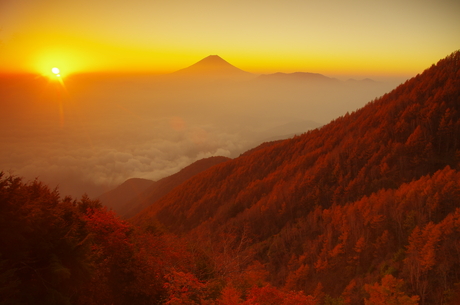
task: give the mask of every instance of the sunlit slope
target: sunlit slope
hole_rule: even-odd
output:
[[[238,255],[237,262],[253,255],[267,267],[270,282],[288,289],[302,290],[307,294],[316,294],[319,288],[335,298],[345,297],[358,303],[368,296],[364,290],[365,284],[381,281],[384,274],[391,274],[407,283],[407,294],[419,296],[427,304],[433,304],[453,288],[452,284],[460,274],[460,263],[456,255],[459,210],[460,110],[460,52],[456,52],[384,96],[371,102],[360,110],[336,119],[323,127],[294,138],[267,145],[201,173],[175,189],[132,220],[138,224],[151,228],[160,227],[195,240],[200,244],[213,243],[222,244]],[[422,282],[434,289],[424,290]],[[225,242],[230,235],[232,242]]]
[[[356,200],[381,189],[396,188],[404,183],[448,166],[456,167],[458,163],[459,135],[459,98],[460,94],[459,61],[460,54],[456,52],[421,74],[357,111],[339,118],[322,128],[241,157],[216,167],[197,176],[173,191],[158,202],[155,209],[147,209],[137,216],[137,223],[148,223],[150,218],[156,218],[174,232],[186,232],[205,223],[216,229],[226,226],[238,226],[247,221],[251,222],[251,232],[261,240],[279,232],[284,226],[295,218],[304,216],[316,206],[327,207]]]

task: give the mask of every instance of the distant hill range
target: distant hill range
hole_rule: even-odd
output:
[[[247,72],[234,66],[217,55],[210,55],[190,66],[167,75],[174,79],[178,79],[214,80],[256,80],[260,82],[271,82],[275,81],[290,82],[316,82],[337,83],[341,82],[337,79],[333,78],[317,73],[305,72],[300,72],[286,73],[280,72],[269,74],[263,74],[259,75]],[[363,80],[350,79],[346,82],[376,82],[368,78],[367,78]]]
[[[352,83],[357,83],[361,82],[368,83],[374,83],[377,82],[369,78],[361,79],[363,80],[358,80],[351,78],[347,80],[347,82]]]
[[[339,82],[337,79],[328,77],[318,73],[300,72],[289,73],[285,73],[277,72],[279,73],[267,74],[263,74],[258,77],[258,81],[289,81],[302,82],[306,81],[319,82]]]

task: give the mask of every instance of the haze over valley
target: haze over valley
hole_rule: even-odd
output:
[[[71,75],[60,82],[33,75],[26,75],[2,79],[1,99],[5,104],[1,117],[0,143],[4,149],[0,154],[0,165],[5,170],[28,179],[39,178],[52,186],[59,186],[61,193],[76,196],[86,193],[95,197],[133,177],[157,180],[175,173],[197,160],[212,156],[234,157],[263,142],[291,137],[322,125],[359,107],[393,89],[401,81],[341,80],[314,73],[277,73],[262,75],[242,71],[216,55],[206,57],[191,66],[170,74],[159,75],[137,74],[132,75],[90,74]]]

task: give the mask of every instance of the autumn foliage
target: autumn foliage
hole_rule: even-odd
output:
[[[26,183],[14,176],[0,176],[0,304],[216,304],[221,305],[318,304],[459,304],[460,294],[460,52],[455,52],[432,67],[361,109],[337,119],[324,127],[284,141],[267,143],[236,158],[211,167],[181,184],[128,222],[86,197],[76,200],[61,195],[37,181]]]
[[[194,177],[162,198],[132,219],[137,225],[145,226],[155,221],[177,234],[202,241],[205,236],[213,246],[225,243],[225,234],[233,234],[235,240],[252,240],[246,246],[234,243],[230,248],[234,251],[238,248],[240,258],[251,255],[263,265],[269,273],[267,279],[272,285],[313,295],[320,284],[325,294],[320,302],[343,302],[362,304],[367,294],[363,288],[365,284],[378,283],[385,275],[390,274],[406,283],[404,288],[408,295],[418,295],[421,304],[446,303],[457,294],[459,275],[455,224],[445,231],[444,222],[455,217],[459,206],[460,110],[460,52],[455,52],[389,93],[371,102],[363,108],[339,118],[321,128],[287,140],[263,145],[233,160],[218,165]]]

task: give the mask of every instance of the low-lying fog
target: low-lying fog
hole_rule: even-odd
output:
[[[174,173],[198,159],[218,155],[234,157],[263,142],[292,136],[327,123],[337,117],[353,111],[396,87],[398,82],[348,81],[329,80],[321,81],[294,79],[254,77],[243,81],[196,81],[155,76],[125,76],[79,75],[64,78],[62,83],[32,76],[3,77],[0,86],[0,98],[2,105],[0,116],[0,171],[10,172],[27,180],[38,178],[53,187],[58,186],[62,195],[79,196],[84,193],[94,197],[132,177],[146,178],[156,180]]]

